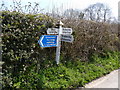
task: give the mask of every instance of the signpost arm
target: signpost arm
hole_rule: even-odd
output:
[[[60,21],[59,23],[59,27],[58,38],[56,51],[56,63],[59,64],[60,56],[60,52],[61,44],[61,40],[62,28],[63,23]]]

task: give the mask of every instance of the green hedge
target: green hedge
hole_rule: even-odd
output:
[[[8,88],[19,88],[26,89],[47,88],[57,88],[74,87],[79,85],[82,86],[92,80],[104,74],[109,72],[109,68],[111,72],[111,70],[117,69],[116,65],[117,63],[117,59],[118,55],[114,56],[110,55],[110,56],[107,54],[109,58],[108,59],[104,58],[106,57],[106,54],[102,61],[101,58],[97,59],[92,59],[91,56],[95,53],[104,54],[105,50],[109,51],[112,46],[112,49],[115,49],[113,43],[118,40],[115,34],[113,34],[107,33],[110,26],[103,23],[98,23],[87,21],[79,21],[79,22],[78,26],[74,26],[74,23],[70,23],[73,21],[68,22],[69,26],[63,21],[67,27],[72,27],[73,29],[73,35],[75,39],[73,43],[68,43],[62,42],[61,53],[61,59],[60,61],[62,65],[58,66],[56,66],[55,57],[55,48],[41,48],[38,43],[38,40],[40,36],[46,34],[47,27],[48,28],[49,28],[53,27],[56,20],[46,15],[40,14],[33,15],[29,14],[25,14],[17,12],[2,11],[2,16],[0,17],[2,20],[2,25],[1,23],[2,31],[2,48],[3,50],[2,55],[2,59],[5,63],[3,65],[3,87],[7,89]],[[100,62],[105,69],[105,71],[104,69],[100,67],[96,67],[96,63]],[[105,30],[105,34],[102,35],[102,39],[100,38],[99,31],[101,35]],[[106,65],[109,60],[113,63],[109,65],[108,66]],[[89,68],[85,66],[90,65],[89,70],[91,72],[87,72]],[[88,31],[88,28],[84,26],[89,26],[90,31]],[[90,63],[94,63],[92,61],[96,62],[94,65]],[[89,79],[87,75],[91,75]],[[105,72],[97,72],[99,71],[103,71]],[[111,39],[112,35],[114,37]],[[115,58],[116,59],[111,59],[111,58]],[[85,61],[85,62],[81,62],[81,61]],[[86,63],[88,62],[91,64]],[[83,78],[78,78],[81,77]]]
[[[41,14],[33,15],[27,14],[23,14],[18,12],[14,12],[4,11],[2,14],[1,19],[2,17],[2,26],[1,24],[2,30],[2,47],[3,51],[2,56],[2,60],[5,62],[3,66],[4,79],[3,79],[6,86],[12,86],[14,82],[13,83],[13,78],[16,77],[20,76],[19,75],[27,73],[33,67],[34,72],[37,73],[42,66],[48,65],[45,60],[48,58],[52,59],[49,54],[54,54],[54,48],[52,49],[44,49],[40,48],[39,43],[38,45],[38,40],[41,35],[46,34],[46,30],[47,28],[52,26],[53,20],[53,19],[45,15]]]

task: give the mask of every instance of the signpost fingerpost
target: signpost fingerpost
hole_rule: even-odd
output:
[[[60,61],[60,53],[61,45],[61,41],[67,42],[71,42],[69,43],[73,42],[74,38],[73,39],[73,35],[71,35],[72,33],[72,28],[65,28],[61,27],[63,26],[63,24],[60,20],[57,24],[58,26],[58,28],[48,28],[47,33],[48,34],[53,34],[51,35],[42,35],[38,41],[38,43],[39,43],[41,47],[56,47],[56,56],[55,60],[58,65]]]

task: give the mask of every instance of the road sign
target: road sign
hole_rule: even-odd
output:
[[[61,32],[60,33],[58,28],[48,28],[47,33],[48,34],[58,34],[58,32],[61,34],[72,34],[72,29],[70,28],[62,28]]]
[[[61,35],[61,41],[69,42],[73,42],[74,38],[73,39],[73,35]]]
[[[72,28],[63,28],[62,30],[62,34],[72,34]]]
[[[39,43],[41,47],[56,47],[56,59],[55,59],[57,64],[59,64],[60,60],[60,55],[61,41],[69,42],[73,42],[73,36],[71,35],[72,33],[72,29],[70,28],[65,28],[61,27],[63,26],[63,24],[60,20],[57,24],[59,25],[59,28],[48,28],[47,33],[48,34],[58,34],[56,35],[42,35],[38,41],[38,43]]]
[[[48,34],[58,34],[59,29],[57,28],[48,28],[47,33]]]
[[[38,42],[41,46],[42,47],[57,47],[57,35],[42,35],[38,41]]]

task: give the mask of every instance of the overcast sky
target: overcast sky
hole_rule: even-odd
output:
[[[83,9],[87,8],[90,4],[94,4],[100,2],[98,3],[103,3],[108,5],[111,9],[113,14],[113,16],[117,17],[118,15],[118,4],[119,0],[22,0],[21,1],[23,6],[27,4],[28,4],[28,2],[34,3],[35,2],[39,3],[41,8],[41,9],[45,9],[45,11],[50,11],[52,7],[53,9],[53,7],[60,8],[62,11],[62,9],[66,9],[70,8],[83,10]],[[2,1],[8,6],[10,6],[12,4],[13,0],[1,0],[0,3],[2,3]],[[16,0],[17,2],[20,1],[20,0]]]

